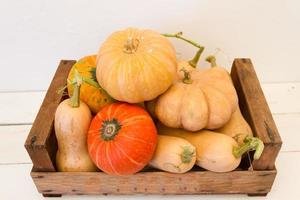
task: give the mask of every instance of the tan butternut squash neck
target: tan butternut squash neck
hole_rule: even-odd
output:
[[[263,143],[259,138],[247,136],[244,140],[244,143],[237,147],[234,147],[233,150],[233,154],[236,158],[240,158],[242,155],[248,151],[255,151],[254,155],[254,159],[256,160],[259,159],[262,153],[264,148],[264,144]]]

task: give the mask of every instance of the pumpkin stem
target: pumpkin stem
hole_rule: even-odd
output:
[[[189,61],[189,63],[192,67],[196,68],[198,62],[203,51],[204,51],[204,47],[203,47],[199,48],[199,49],[192,60]]]
[[[100,130],[100,135],[102,139],[106,141],[113,140],[114,138],[118,133],[121,128],[121,126],[117,119],[113,118],[112,120],[108,120],[104,121],[103,122],[102,126]]]
[[[186,69],[183,68],[179,70],[182,71],[184,74],[184,78],[182,79],[183,83],[187,84],[191,84],[193,81],[191,78],[190,71],[189,73]]]
[[[234,147],[233,150],[233,154],[236,158],[240,158],[245,152],[250,151],[255,151],[254,155],[254,159],[256,160],[259,159],[262,153],[264,148],[264,144],[263,143],[259,138],[247,136],[244,140],[244,143],[238,147]]]
[[[206,59],[206,61],[210,63],[211,65],[211,67],[216,67],[217,66],[216,61],[216,60],[215,56],[211,55],[212,56],[208,56]]]
[[[73,82],[75,83],[74,86],[74,90],[69,102],[72,107],[75,108],[80,106],[80,88],[83,81],[83,80],[81,76],[77,69],[75,69],[75,73]]]
[[[127,40],[123,50],[126,53],[131,54],[136,52],[139,45],[139,40],[136,38],[129,37]]]

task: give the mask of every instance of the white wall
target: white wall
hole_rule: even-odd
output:
[[[173,0],[130,0],[124,1],[109,0],[105,1],[95,0],[28,0],[24,1],[18,0],[0,0],[0,42],[1,68],[0,91],[21,90],[39,90],[47,88],[60,59],[77,59],[82,56],[96,52],[103,41],[112,31],[124,28],[129,26],[151,28],[163,32],[174,33],[178,31],[183,31],[185,35],[198,41],[206,46],[206,55],[215,52],[217,48],[222,49],[218,56],[219,62],[227,67],[231,66],[234,57],[250,57],[255,65],[260,80],[264,82],[275,82],[300,81],[300,67],[298,59],[300,52],[300,1],[294,0],[242,0],[230,0],[226,1],[204,0],[177,1]],[[191,47],[181,42],[174,42],[182,58],[190,58],[195,50]]]

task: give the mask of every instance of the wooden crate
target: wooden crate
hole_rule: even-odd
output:
[[[275,161],[282,144],[281,139],[274,122],[250,59],[235,59],[232,66],[231,76],[238,94],[241,111],[253,130],[255,136],[259,137],[265,143],[265,148],[259,160],[253,161],[249,154],[242,161],[241,165],[234,171],[226,173],[216,173],[204,170],[199,167],[195,166],[191,171],[184,174],[174,174],[148,168],[136,174],[128,176],[113,176],[100,172],[57,172],[55,164],[55,156],[57,149],[57,142],[55,137],[53,125],[55,112],[58,105],[65,97],[61,94],[57,94],[56,90],[65,85],[68,73],[75,61],[65,60],[61,61],[26,141],[25,146],[33,162],[33,167],[31,176],[39,192],[46,196],[60,196],[63,194],[79,195],[80,194],[246,194],[254,196],[260,195],[264,196],[270,191],[276,175]]]

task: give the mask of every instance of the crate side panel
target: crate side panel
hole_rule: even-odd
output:
[[[275,165],[275,161],[281,147],[282,142],[276,126],[269,108],[266,101],[258,79],[253,66],[250,59],[235,59],[232,68],[231,72],[231,76],[239,97],[239,103],[243,114],[246,119],[250,125],[253,131],[255,136],[259,137],[265,144],[265,148],[263,153],[260,159],[253,161],[253,167],[257,170],[261,170],[274,169]]]
[[[55,136],[53,134],[53,129],[54,117],[56,109],[63,97],[63,94],[58,94],[57,90],[62,87],[66,84],[67,77],[69,72],[75,61],[62,60],[60,63],[52,81],[42,104],[38,113],[25,143],[25,147],[29,154],[34,166],[37,170],[44,171],[55,171],[55,165],[53,162],[54,155],[57,148],[57,144]]]
[[[276,173],[275,169],[270,171],[235,171],[227,173],[217,173],[206,171],[190,172],[183,174],[175,174],[163,172],[141,172],[134,175],[126,176],[114,176],[108,175],[102,172],[48,172],[32,172],[31,175],[40,193],[47,194],[69,194],[73,195],[84,194],[248,194],[252,193],[259,194],[264,194],[269,192],[272,186]]]

